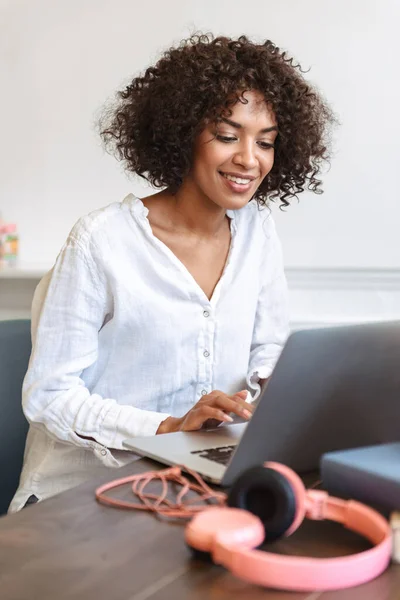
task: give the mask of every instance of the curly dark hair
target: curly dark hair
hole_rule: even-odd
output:
[[[107,150],[123,161],[126,169],[146,179],[156,188],[166,187],[175,194],[191,167],[194,140],[209,122],[217,122],[221,115],[229,116],[231,106],[238,101],[244,101],[243,92],[250,90],[259,91],[272,109],[277,120],[279,132],[275,145],[274,167],[261,184],[253,197],[261,206],[279,197],[282,206],[289,206],[289,201],[307,188],[316,193],[322,193],[321,181],[317,177],[324,161],[329,161],[330,126],[336,122],[335,116],[316,88],[304,79],[300,65],[268,39],[262,44],[253,43],[245,35],[236,39],[197,34],[166,51],[154,66],[147,68],[143,76],[136,77],[125,89],[117,93],[117,103],[105,111],[100,121],[100,133]]]

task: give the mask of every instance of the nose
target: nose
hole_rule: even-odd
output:
[[[235,154],[233,161],[235,164],[239,165],[245,169],[248,170],[252,169],[256,167],[258,163],[256,158],[254,145],[251,143],[247,143],[240,146]]]

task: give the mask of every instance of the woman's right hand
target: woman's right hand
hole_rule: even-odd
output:
[[[246,390],[242,391],[230,396],[218,390],[214,390],[209,394],[203,396],[184,416],[179,418],[173,417],[169,417],[161,423],[156,433],[157,434],[169,433],[179,431],[191,431],[198,430],[210,419],[217,424],[221,422],[232,422],[233,419],[227,413],[231,412],[243,418],[248,419],[252,416],[254,407],[245,401],[247,394]]]

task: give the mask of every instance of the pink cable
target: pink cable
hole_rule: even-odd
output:
[[[114,480],[97,488],[95,493],[97,501],[105,505],[120,508],[151,511],[163,516],[178,518],[190,518],[196,513],[207,508],[203,503],[213,500],[214,502],[210,507],[215,505],[224,506],[226,502],[226,494],[212,490],[204,481],[199,474],[185,467],[185,469],[198,483],[191,483],[182,473],[182,467],[175,466],[159,471],[151,471]],[[138,503],[115,499],[109,496],[105,492],[128,483],[132,483],[132,492],[141,501]],[[174,503],[166,498],[168,490],[168,480],[183,486],[178,494]],[[145,492],[146,487],[150,481],[160,480],[162,484],[162,491],[160,495]],[[195,504],[197,498],[185,500],[185,496],[189,490],[195,491],[201,503]]]

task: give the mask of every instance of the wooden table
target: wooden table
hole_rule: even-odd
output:
[[[109,508],[98,504],[94,498],[94,489],[100,484],[104,479],[90,482],[38,504],[30,506],[18,513],[0,518],[0,600],[208,600],[247,600],[266,599],[291,600],[400,600],[400,566],[393,565],[380,577],[368,584],[337,592],[294,593],[265,589],[242,582],[220,567],[193,559],[183,540],[183,525],[164,522],[147,513]],[[367,547],[365,541],[334,523],[308,521],[291,538],[269,545],[270,550],[285,553],[331,556],[359,551]],[[140,460],[117,471],[110,471],[109,479],[147,470],[156,466],[152,461]],[[120,497],[130,498],[130,488],[125,488],[115,493]]]

